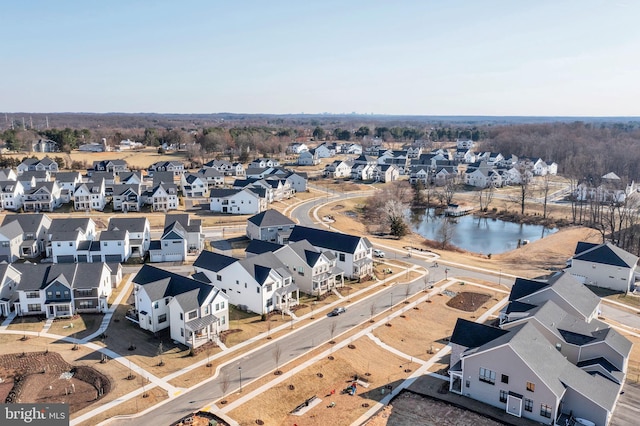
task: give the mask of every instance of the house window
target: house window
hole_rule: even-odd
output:
[[[508,392],[505,390],[500,390],[500,402],[504,403],[508,402],[507,401]]]
[[[103,246],[105,246],[105,247],[109,244],[106,242],[107,241],[103,242]]]
[[[216,277],[217,281],[222,281],[222,279],[221,275],[218,274]]]
[[[122,242],[118,241],[118,246],[122,246]]]
[[[525,411],[532,412],[533,406],[533,400],[529,399],[525,399],[524,402],[524,409]]]
[[[170,300],[170,298],[165,298],[165,305],[168,305]]]
[[[298,270],[298,274],[302,276],[304,276],[304,267],[300,267]]]
[[[346,261],[345,260],[345,255],[344,253],[340,253],[339,256],[339,260],[342,262]]]
[[[267,292],[271,292],[272,290],[272,284],[270,284],[266,286],[266,290]]]
[[[179,315],[179,319],[181,320],[185,319],[184,318],[182,311]]]
[[[479,376],[479,380],[483,382],[491,384],[495,384],[496,374],[495,372],[481,367],[480,369]]]
[[[220,310],[220,304],[218,303],[215,304],[215,309],[216,311]]]
[[[501,382],[507,384],[509,383],[509,376],[504,374],[502,374],[501,377]]]
[[[465,383],[466,388],[470,388],[470,380],[466,380]]]
[[[197,311],[192,311],[188,313],[188,318],[189,320],[193,319],[197,317]]]
[[[156,302],[154,302],[153,307],[154,309],[158,309],[159,308],[159,304],[156,300]]]
[[[166,314],[162,314],[158,316],[158,323],[163,323],[167,321],[167,316]]]
[[[260,287],[259,285],[256,289],[258,294],[260,293]]]
[[[540,413],[540,415],[547,418],[551,418],[551,406],[545,404],[541,404]]]
[[[221,302],[220,305],[220,309],[224,309],[225,307],[225,302]]]
[[[209,305],[205,305],[204,310],[204,315],[208,315],[209,313]]]
[[[182,328],[180,328],[180,333],[181,337],[184,337],[184,329]]]
[[[61,247],[61,243],[59,241],[57,244],[58,247]]]
[[[71,246],[74,244],[71,242],[68,243],[70,247]]]
[[[536,391],[535,390],[535,384],[530,382],[527,382],[526,385],[526,390],[532,392]]]
[[[41,305],[39,304],[28,304],[28,312],[40,312],[41,310]]]

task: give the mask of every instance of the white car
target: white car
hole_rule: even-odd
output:
[[[384,258],[385,256],[385,252],[379,249],[374,249],[373,251],[373,255],[376,257],[380,258]]]

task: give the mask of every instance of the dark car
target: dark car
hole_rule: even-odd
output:
[[[328,315],[330,317],[337,316],[345,312],[346,312],[346,308],[342,307],[338,307],[329,312]]]

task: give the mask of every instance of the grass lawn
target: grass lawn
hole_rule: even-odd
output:
[[[38,332],[42,330],[46,321],[41,320],[39,316],[24,316],[22,317],[16,317],[6,329],[12,330],[29,331]]]
[[[66,336],[72,336],[80,339],[89,335],[96,331],[99,327],[104,316],[103,314],[81,314],[68,319],[55,320],[49,330],[49,333]]]
[[[92,426],[116,416],[132,414],[142,411],[159,403],[168,398],[167,392],[163,389],[159,387],[154,387],[149,389],[145,389],[146,393],[146,397],[142,394],[135,397],[97,415],[86,421],[79,424],[81,426]]]

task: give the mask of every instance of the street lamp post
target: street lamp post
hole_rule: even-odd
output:
[[[239,376],[239,381],[240,387],[239,392],[242,392],[242,370],[241,366],[238,366]]]

